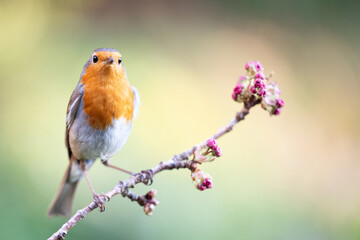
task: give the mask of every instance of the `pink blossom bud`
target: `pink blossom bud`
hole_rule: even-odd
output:
[[[215,150],[215,154],[218,158],[219,157],[222,155],[222,151],[220,147],[218,146],[217,145],[215,149],[214,152]]]
[[[251,86],[250,90],[252,94],[256,94],[257,92],[256,88],[253,86]]]
[[[206,178],[198,184],[197,187],[198,190],[202,191],[206,189],[209,189],[213,187],[211,179],[207,178]]]
[[[247,64],[246,62],[245,66],[245,70],[247,70],[248,71],[250,67],[248,62]]]
[[[207,141],[207,146],[211,148],[211,149],[215,149],[217,147],[217,143],[215,139],[213,138],[209,139]]]
[[[242,89],[244,88],[243,84],[241,83],[237,83],[236,87],[238,87]]]
[[[265,96],[266,92],[263,88],[260,88],[259,91],[259,96]]]
[[[255,79],[254,83],[255,87],[262,87],[263,83],[262,85],[262,80],[258,78],[256,79]]]
[[[256,63],[255,61],[255,68],[257,72],[262,71],[263,71],[263,68],[261,64],[259,64],[261,63],[257,61]]]
[[[234,91],[235,94],[241,94],[243,87],[243,85],[239,83],[240,84],[237,84],[233,91]]]
[[[208,188],[212,188],[213,184],[212,186],[212,182],[211,179],[207,178],[206,177],[204,181],[203,181],[205,186]]]
[[[240,83],[244,81],[245,79],[246,81],[246,77],[243,75],[239,77],[239,81]]]
[[[284,105],[284,101],[281,99],[276,99],[276,105],[280,107],[283,107]]]
[[[264,78],[265,80],[265,75],[263,73],[259,72],[255,74],[255,78],[259,78],[263,80]]]
[[[197,185],[197,189],[201,191],[204,191],[206,189],[206,185],[205,187],[202,183],[200,183]]]
[[[232,95],[233,100],[237,101],[236,100],[237,96],[238,95],[233,92]]]
[[[279,115],[281,112],[281,108],[277,108],[274,112],[273,114],[275,115]]]

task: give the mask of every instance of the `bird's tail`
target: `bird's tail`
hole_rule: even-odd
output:
[[[68,166],[57,193],[49,208],[48,212],[48,216],[51,217],[59,215],[64,216],[69,216],[71,212],[73,199],[76,188],[77,185],[80,179],[80,177],[77,179],[71,179],[70,175],[73,172],[72,167],[77,167],[73,163],[73,161],[69,161],[69,162]]]

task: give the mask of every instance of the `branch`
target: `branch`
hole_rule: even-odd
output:
[[[164,170],[183,169],[189,169],[191,172],[191,176],[197,188],[201,191],[212,187],[211,177],[199,169],[197,165],[206,162],[212,162],[216,157],[220,157],[222,153],[215,140],[230,132],[236,124],[245,118],[251,108],[261,102],[261,107],[272,115],[280,115],[284,102],[280,97],[280,90],[275,82],[267,81],[272,77],[272,73],[266,77],[263,72],[263,68],[259,62],[249,62],[245,65],[245,69],[248,75],[241,76],[237,84],[233,90],[232,97],[235,102],[244,103],[243,110],[237,113],[230,123],[220,129],[208,140],[196,145],[180,154],[176,155],[171,159],[165,162],[161,162],[153,168],[139,172],[124,181],[120,181],[113,189],[106,193],[100,195],[103,201],[108,201],[116,195],[120,194],[124,197],[128,198],[132,201],[136,201],[139,205],[144,207],[144,211],[147,215],[151,215],[155,206],[159,203],[154,198],[157,192],[153,190],[142,196],[138,196],[128,190],[134,188],[136,184],[141,183],[148,185],[152,183],[154,175],[158,174]],[[101,205],[98,201],[93,201],[83,209],[79,210],[56,232],[49,238],[50,240],[65,239],[67,232],[89,213]]]
[[[143,183],[147,185],[151,184],[153,176],[165,170],[182,169],[187,169],[194,171],[198,162],[193,160],[188,160],[195,151],[207,145],[205,141],[197,145],[196,145],[180,154],[176,155],[171,159],[165,162],[161,162],[151,169],[142,171],[134,175],[125,181],[121,181],[111,190],[105,194],[100,195],[104,201],[108,201],[116,195],[120,194],[124,197],[128,198],[132,201],[138,202],[140,206],[143,206],[146,214],[151,215],[153,208],[159,203],[154,198],[156,192],[153,190],[142,196],[138,196],[128,190],[135,187],[134,186],[139,183]],[[65,239],[67,232],[89,213],[98,207],[98,204],[94,201],[93,201],[83,209],[77,211],[60,229],[51,236],[48,240],[52,240]],[[214,134],[212,138],[217,139],[231,131],[236,124],[245,118],[245,117],[249,112],[250,108],[261,102],[259,100],[252,96],[249,101],[244,102],[244,108],[239,112],[235,116],[230,122],[230,123],[220,129]]]

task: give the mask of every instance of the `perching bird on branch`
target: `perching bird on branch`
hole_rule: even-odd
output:
[[[75,190],[78,182],[84,175],[88,183],[94,198],[100,204],[100,210],[104,210],[103,202],[98,194],[94,191],[87,173],[87,171],[93,164],[96,159],[99,157],[104,165],[131,174],[133,173],[110,164],[109,160],[116,152],[120,150],[127,140],[129,136],[132,125],[132,121],[136,114],[139,103],[139,98],[136,89],[129,84],[125,69],[122,64],[121,54],[116,49],[101,48],[94,51],[84,67],[77,85],[71,96],[67,109],[66,122],[66,133],[65,140],[69,158],[69,163],[58,191],[48,211],[49,216],[61,215],[66,216],[70,214]]]

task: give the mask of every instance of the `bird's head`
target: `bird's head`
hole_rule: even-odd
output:
[[[96,78],[97,81],[113,79],[119,80],[127,80],[126,72],[122,64],[122,59],[121,55],[117,50],[109,48],[101,48],[94,50],[90,58],[84,67],[83,73],[84,74],[89,78]]]

